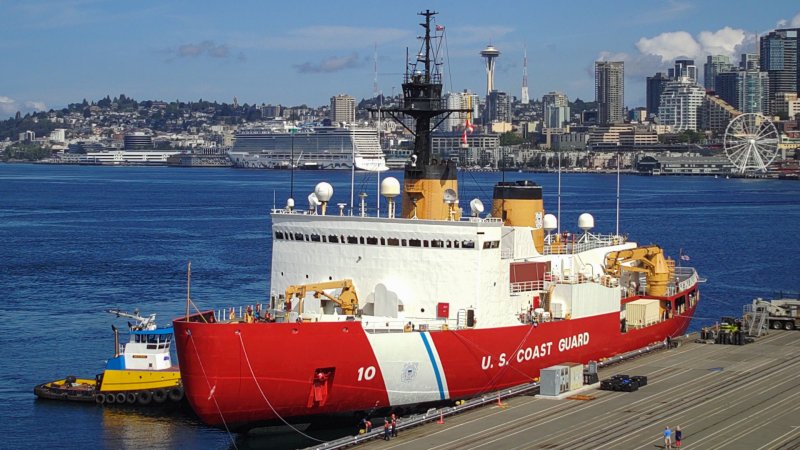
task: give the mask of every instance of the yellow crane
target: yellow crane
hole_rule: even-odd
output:
[[[605,270],[607,274],[619,278],[622,270],[645,273],[647,284],[647,295],[662,296],[667,295],[669,283],[674,274],[674,260],[664,258],[662,249],[658,246],[653,245],[610,252],[606,255]],[[637,261],[643,266],[622,266],[625,262]]]
[[[344,314],[349,315],[355,315],[358,309],[359,304],[357,296],[352,280],[348,279],[288,286],[285,291],[285,296],[286,302],[290,302],[295,296],[302,301],[308,293],[313,293],[315,298],[324,297],[332,301],[341,307]],[[339,296],[335,297],[324,291],[332,289],[341,289]],[[302,312],[302,306],[299,311]]]

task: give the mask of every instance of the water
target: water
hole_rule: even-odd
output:
[[[225,431],[203,427],[190,412],[177,410],[162,414],[34,400],[33,385],[68,375],[93,376],[113,351],[112,316],[101,312],[111,307],[157,314],[161,325],[184,312],[187,262],[192,261],[192,299],[202,308],[219,308],[265,300],[269,292],[270,253],[269,208],[283,205],[290,189],[288,172],[217,169],[0,165],[0,380],[0,432],[2,447],[79,448],[226,448],[231,442]],[[638,243],[658,243],[675,258],[682,249],[707,282],[702,288],[702,299],[691,329],[713,322],[723,315],[741,315],[743,304],[778,291],[799,291],[800,279],[796,265],[800,251],[800,183],[787,181],[623,176],[620,229]],[[562,178],[562,229],[576,230],[577,216],[584,211],[595,215],[597,232],[615,231],[615,175],[565,174]],[[350,202],[349,172],[296,172],[294,189],[298,208],[307,206],[306,197],[320,179],[331,182],[335,189],[333,203]],[[491,186],[501,175],[496,173],[465,173],[460,178],[462,207],[477,196],[490,206]],[[238,448],[305,446],[313,443],[287,436],[236,437]],[[556,212],[556,175],[507,173],[507,180],[530,178],[544,186],[546,210]],[[374,212],[377,177],[357,175],[356,188],[369,192],[368,205]],[[327,440],[342,430],[312,430],[311,434]],[[124,328],[125,322],[117,319],[116,326]]]

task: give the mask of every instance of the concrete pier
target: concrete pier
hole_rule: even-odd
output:
[[[505,406],[491,406],[472,410],[447,418],[444,424],[431,423],[402,431],[390,441],[375,440],[362,444],[358,448],[427,449],[651,449],[664,447],[663,430],[680,426],[683,432],[682,448],[773,449],[800,448],[800,331],[771,331],[769,335],[759,338],[755,343],[741,346],[704,344],[687,341],[676,348],[656,352],[600,370],[601,379],[616,374],[647,375],[649,384],[633,393],[592,390],[584,391],[574,399],[553,400],[530,396],[522,396],[503,400]]]

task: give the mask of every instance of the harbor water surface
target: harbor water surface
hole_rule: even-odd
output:
[[[284,205],[292,187],[298,208],[306,208],[306,198],[318,181],[329,181],[336,189],[331,203],[351,203],[349,171],[295,171],[293,187],[289,171],[257,171],[226,169],[182,169],[162,167],[109,167],[0,164],[0,374],[0,448],[227,448],[232,438],[224,431],[203,426],[189,411],[179,409],[157,412],[34,400],[33,385],[71,375],[94,377],[114,350],[111,323],[125,330],[125,322],[102,311],[112,308],[156,314],[162,326],[185,310],[187,262],[191,261],[191,298],[202,309],[216,309],[267,301],[270,291],[270,208]],[[800,183],[791,181],[734,179],[703,177],[654,177],[622,176],[620,231],[641,244],[658,243],[676,260],[681,252],[708,282],[701,286],[701,301],[690,331],[713,323],[723,315],[741,316],[743,306],[755,297],[769,297],[780,291],[798,294],[800,275],[797,265],[800,250]],[[561,229],[577,232],[577,217],[584,212],[593,213],[599,234],[616,231],[616,174],[564,174],[561,178]],[[466,208],[472,197],[491,205],[492,186],[503,177],[499,172],[459,174],[461,205]],[[255,436],[234,436],[237,448],[297,448],[315,443],[289,434],[262,434]],[[506,181],[530,179],[544,186],[546,210],[557,213],[557,174],[511,173],[504,174]],[[356,173],[355,194],[366,192],[368,213],[374,216],[378,181],[376,174]],[[312,428],[307,433],[324,441],[356,430],[352,427]],[[275,351],[290,351],[277,343],[264,343],[264,357]],[[381,175],[402,178],[401,171]]]

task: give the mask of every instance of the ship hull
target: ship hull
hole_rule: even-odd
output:
[[[190,404],[203,422],[210,425],[244,429],[282,419],[288,420],[318,416],[412,406],[471,397],[532,381],[539,376],[539,369],[566,362],[586,363],[640,348],[685,333],[697,304],[681,314],[647,327],[621,332],[619,312],[583,318],[497,328],[394,333],[369,333],[360,321],[305,323],[204,323],[179,319],[174,322],[182,378]]]

